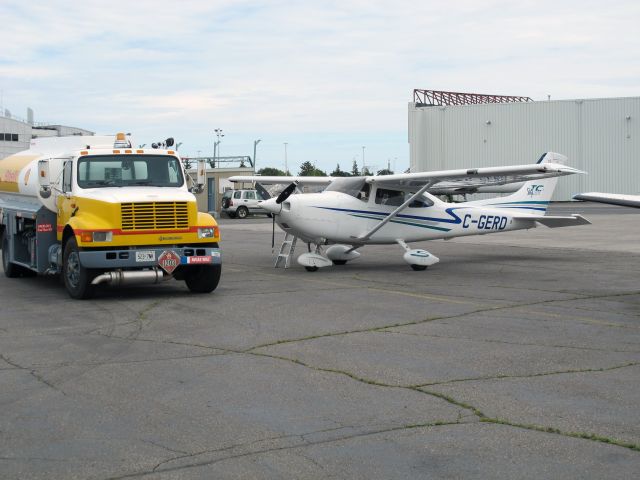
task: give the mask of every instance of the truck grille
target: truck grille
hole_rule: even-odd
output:
[[[143,230],[170,229],[179,229],[188,228],[188,202],[140,202],[138,203],[121,203],[122,227],[122,231]]]

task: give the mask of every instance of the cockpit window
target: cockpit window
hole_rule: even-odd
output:
[[[416,192],[408,192],[397,190],[378,188],[376,191],[375,203],[378,204],[398,207],[405,203]],[[422,195],[412,201],[408,206],[410,208],[424,208],[433,206],[434,202],[425,195]]]

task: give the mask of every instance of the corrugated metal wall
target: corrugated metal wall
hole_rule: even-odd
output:
[[[572,100],[540,102],[416,108],[413,103],[409,103],[409,140],[412,171],[421,171],[533,163],[545,152],[553,151],[567,155],[571,166],[587,171],[589,175],[574,176],[562,178],[554,196],[554,200],[569,200],[573,194],[588,191],[599,191],[636,194],[640,192],[640,97]]]

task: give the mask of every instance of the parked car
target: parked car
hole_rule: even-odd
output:
[[[251,189],[244,189],[242,190],[228,190],[224,192],[222,200],[222,212],[226,213],[231,218],[246,218],[250,213],[257,214],[264,214],[270,217],[271,214],[263,210],[258,206],[258,202],[264,199],[258,191]]]

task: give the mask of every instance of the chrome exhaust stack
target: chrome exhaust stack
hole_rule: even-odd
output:
[[[162,270],[155,270],[129,271],[116,271],[106,272],[96,277],[90,284],[95,285],[106,283],[116,286],[136,284],[145,283],[156,284],[173,277],[169,275],[165,275]]]

